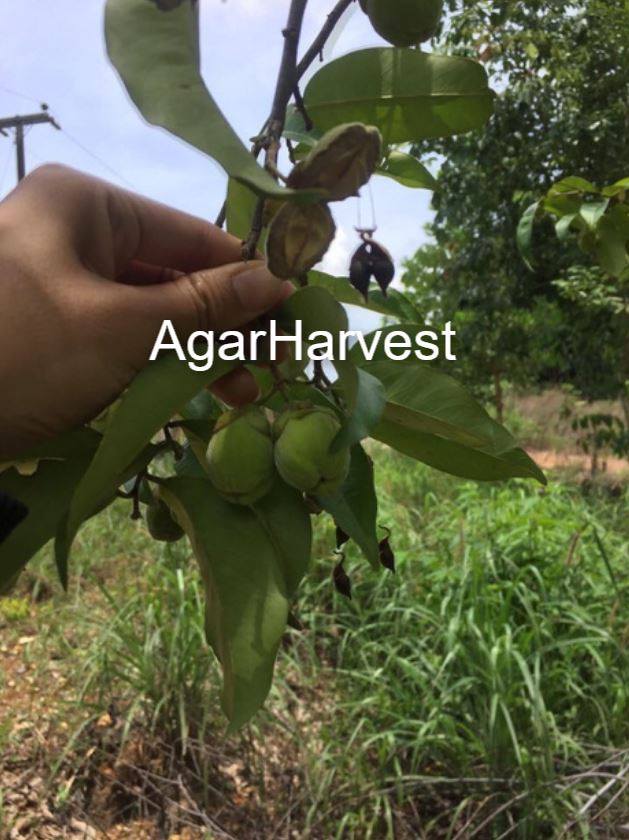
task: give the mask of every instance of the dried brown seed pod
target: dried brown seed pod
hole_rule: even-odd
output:
[[[382,155],[382,138],[377,128],[359,123],[351,123],[338,126],[325,134],[318,142],[305,159],[298,163],[290,174],[287,182],[289,187],[296,189],[319,188],[327,191],[327,200],[340,201],[357,194],[361,187],[368,182],[375,170]]]
[[[265,200],[262,223],[265,228],[269,226],[281,208],[284,206],[285,202],[278,199],[269,199]]]
[[[311,269],[320,261],[327,251],[335,236],[336,228],[332,215],[327,205],[320,203],[299,205],[291,203],[284,205],[276,215],[270,228],[267,246],[267,258],[269,270],[276,276],[284,279],[297,278]]]

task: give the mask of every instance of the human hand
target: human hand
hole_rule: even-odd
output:
[[[46,165],[29,176],[0,205],[0,461],[24,452],[32,445],[92,419],[117,398],[145,365],[163,320],[170,319],[182,341],[194,331],[227,330],[244,326],[280,304],[291,293],[291,285],[272,276],[261,261],[242,263],[240,241],[211,224],[62,166]],[[258,386],[243,366],[217,382],[213,389],[222,400],[237,406],[255,400]]]

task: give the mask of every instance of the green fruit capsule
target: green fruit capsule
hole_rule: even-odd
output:
[[[367,13],[374,28],[385,40],[397,47],[409,47],[423,42],[430,39],[436,33],[443,11],[443,0],[366,0],[363,5],[361,0],[361,4]]]
[[[273,455],[273,442],[270,424],[263,410],[257,407],[249,407],[225,412],[218,420],[207,450],[207,464],[209,477],[217,491],[231,502],[244,505],[254,504],[269,493],[273,484],[275,473]]]
[[[168,506],[163,501],[157,500],[148,506],[146,518],[149,532],[153,539],[160,542],[173,543],[179,541],[184,535],[184,531],[174,518]]]
[[[341,428],[341,423],[333,411],[322,407],[309,406],[290,409],[280,416],[275,425],[275,463],[280,474],[286,483],[304,492],[315,495],[332,495],[339,489],[348,475],[350,463],[350,454],[348,448],[332,454],[330,447]]]

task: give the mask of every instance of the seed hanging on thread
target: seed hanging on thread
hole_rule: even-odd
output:
[[[395,266],[390,252],[372,238],[377,231],[376,209],[371,185],[368,185],[372,215],[371,226],[367,227],[362,225],[361,200],[359,196],[357,206],[357,225],[355,229],[363,242],[353,255],[350,264],[349,277],[351,285],[360,292],[367,302],[371,278],[375,279],[385,297],[395,274]]]

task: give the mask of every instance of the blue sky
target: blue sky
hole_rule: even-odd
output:
[[[48,161],[62,162],[208,219],[215,217],[224,197],[225,175],[211,160],[161,130],[147,125],[129,100],[106,56],[102,32],[103,0],[0,0],[2,43],[0,54],[0,116],[36,111],[44,100],[64,130],[59,132],[46,125],[32,127],[27,136],[27,169]],[[201,0],[203,74],[210,89],[244,141],[258,131],[268,112],[281,49],[281,33],[289,0]],[[408,190],[385,178],[374,178],[372,186],[379,228],[377,237],[390,248],[398,264],[426,239],[423,227],[430,219],[430,194],[423,190]],[[323,266],[334,273],[346,273],[350,254],[359,243],[353,229],[357,219],[357,201],[353,199],[334,207],[339,232]],[[356,4],[344,22],[343,30],[326,51],[326,59],[358,48],[382,43]],[[15,157],[12,139],[0,136],[0,198],[15,186]],[[303,45],[310,43],[334,0],[310,0]],[[362,218],[370,218],[370,203],[367,195],[362,200]]]

